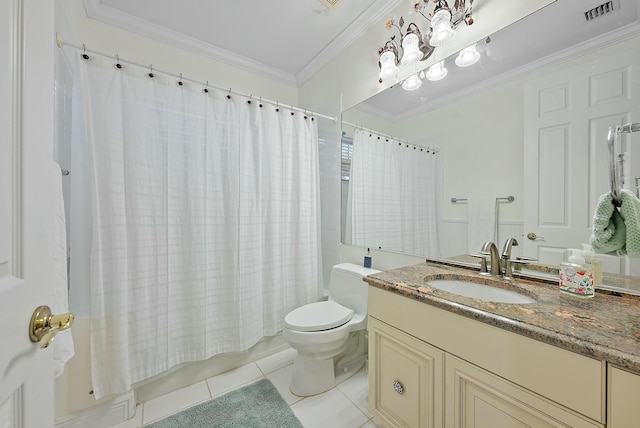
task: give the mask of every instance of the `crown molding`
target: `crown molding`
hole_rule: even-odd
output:
[[[383,113],[381,117],[393,121],[403,120],[418,114],[423,114],[452,102],[462,99],[468,96],[470,92],[474,92],[514,80],[519,77],[539,71],[547,67],[554,66],[619,42],[640,35],[640,20],[605,34],[595,39],[590,39],[542,58],[484,80],[471,86],[460,89],[423,105],[403,112],[397,115]],[[361,110],[372,112],[380,111],[379,109],[368,107]]]
[[[323,67],[352,44],[366,31],[373,25],[380,22],[390,12],[406,0],[396,0],[392,1],[384,0],[375,0],[373,4],[367,9],[348,27],[343,31],[329,44],[310,61],[295,77],[298,84],[302,84],[308,80]]]
[[[369,7],[348,27],[343,31],[299,72],[295,76],[278,69],[194,38],[122,12],[118,10],[102,4],[101,0],[84,0],[88,17],[175,46],[266,77],[297,87],[308,80],[324,66],[353,43],[368,29],[373,25],[383,19],[385,15],[398,6],[405,0],[377,0]]]
[[[89,18],[95,19],[124,29],[201,55],[206,56],[227,64],[297,87],[296,78],[291,74],[262,63],[212,45],[197,39],[152,23],[119,11],[103,4],[98,0],[84,0],[86,10]]]

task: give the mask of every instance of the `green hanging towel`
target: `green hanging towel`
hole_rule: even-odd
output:
[[[625,190],[621,190],[621,200],[620,213],[626,227],[626,252],[629,257],[636,258],[640,258],[640,201],[631,191]]]
[[[616,255],[622,255],[626,254],[626,246],[627,234],[625,222],[621,214],[613,203],[613,195],[610,191],[600,196],[594,214],[592,232],[590,239],[590,243],[596,253]],[[636,233],[638,230],[638,222],[636,222]],[[640,249],[640,245],[636,248]]]

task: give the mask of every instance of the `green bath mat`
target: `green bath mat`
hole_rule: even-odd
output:
[[[146,428],[260,428],[303,428],[303,426],[273,385],[267,378],[230,392],[214,399],[197,405],[163,419],[144,426]]]

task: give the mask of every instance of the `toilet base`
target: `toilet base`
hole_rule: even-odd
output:
[[[311,355],[298,353],[294,361],[292,375],[289,389],[294,395],[303,397],[315,395],[327,391],[357,373],[364,365],[366,361],[366,342],[363,332],[352,333],[344,352],[334,357],[319,359]]]

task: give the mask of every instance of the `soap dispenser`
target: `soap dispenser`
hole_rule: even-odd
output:
[[[367,248],[367,253],[364,257],[364,268],[372,268],[372,257],[370,252],[370,248]]]
[[[561,292],[577,297],[586,298],[595,297],[594,277],[592,267],[586,263],[582,250],[570,249],[571,254],[568,258],[567,262],[560,263],[559,278],[559,284]]]
[[[594,279],[594,285],[599,286],[603,284],[603,264],[601,260],[597,258],[595,253],[592,249],[590,245],[583,244],[583,254],[585,261],[587,265],[591,265],[593,273]]]

